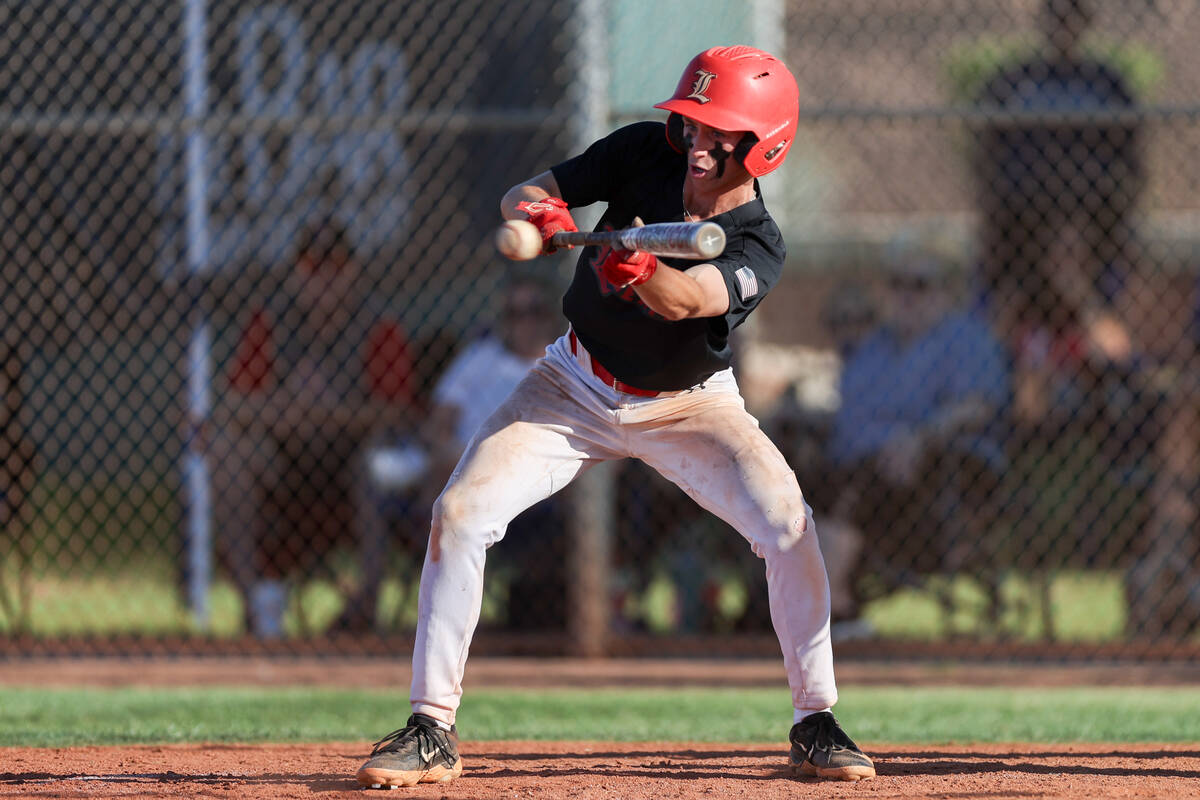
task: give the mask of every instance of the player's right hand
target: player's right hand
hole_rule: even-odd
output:
[[[604,278],[619,289],[642,284],[652,277],[658,266],[658,259],[650,253],[620,249],[611,249],[600,264],[599,269]]]
[[[578,230],[564,200],[554,197],[548,197],[535,201],[524,201],[517,204],[516,209],[527,214],[529,221],[537,227],[542,237],[544,254],[554,253],[557,249],[551,242],[553,235],[560,232],[574,232]]]

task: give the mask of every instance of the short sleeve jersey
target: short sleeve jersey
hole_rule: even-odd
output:
[[[563,300],[563,310],[575,333],[590,355],[622,382],[646,390],[669,391],[690,388],[731,364],[729,336],[780,279],[786,251],[781,233],[765,207],[755,183],[755,200],[709,219],[723,227],[728,242],[722,255],[706,261],[659,257],[660,267],[684,270],[708,262],[721,271],[730,297],[729,310],[722,316],[669,321],[647,307],[632,288],[620,289],[605,280],[598,268],[608,250],[590,245],[581,252],[572,282]],[[648,224],[684,221],[683,190],[687,158],[668,144],[663,123],[643,122],[623,127],[591,145],[584,153],[551,168],[563,197],[571,208],[604,201],[608,205],[595,230],[628,228],[636,216]]]

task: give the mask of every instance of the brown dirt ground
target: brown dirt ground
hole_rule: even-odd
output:
[[[571,742],[463,742],[464,776],[449,785],[399,789],[381,796],[442,799],[611,798],[839,798],[1095,798],[1200,798],[1200,744],[989,744],[917,746],[862,742],[877,763],[878,777],[857,785],[792,778],[786,768],[786,745]],[[127,797],[312,798],[360,791],[352,778],[369,745],[362,742],[312,745],[184,745],[48,749],[0,748],[0,797],[123,798]],[[0,661],[0,685],[235,685],[292,684],[374,687],[405,686],[409,675],[402,661],[271,659],[54,659]],[[783,685],[782,665],[771,659],[740,661],[616,661],[482,659],[468,667],[468,687],[547,685]],[[1030,666],[949,665],[883,662],[839,664],[841,684],[1040,685],[1198,684],[1197,668]]]
[[[1173,745],[984,745],[920,747],[868,744],[877,764],[878,777],[856,785],[792,778],[786,767],[786,752],[777,744],[749,745],[577,742],[463,742],[464,774],[451,784],[369,793],[398,798],[489,800],[500,798],[646,799],[657,798],[867,798],[1173,798],[1200,797],[1200,747]],[[1,749],[0,796],[75,798],[122,798],[126,797],[315,798],[360,791],[352,778],[365,753],[362,743],[284,746],[205,745],[108,748],[84,747],[61,750]]]

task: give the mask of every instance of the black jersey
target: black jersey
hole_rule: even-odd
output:
[[[604,279],[598,268],[607,250],[593,246],[582,249],[573,280],[563,300],[563,310],[580,341],[593,357],[623,383],[650,390],[669,391],[691,387],[730,365],[729,333],[742,322],[780,278],[786,252],[781,233],[764,206],[755,183],[756,199],[708,220],[721,225],[728,239],[722,256],[706,261],[659,257],[660,264],[682,270],[704,263],[713,263],[723,274],[730,298],[729,309],[723,316],[669,321],[647,308],[632,288],[618,289]],[[648,224],[684,220],[682,195],[687,159],[668,144],[663,123],[643,122],[626,126],[595,142],[584,153],[551,168],[565,201],[573,208],[603,201],[609,203],[595,230],[629,228],[635,215]]]

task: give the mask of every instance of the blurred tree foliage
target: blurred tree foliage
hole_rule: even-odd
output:
[[[986,37],[951,47],[946,60],[944,75],[950,97],[956,103],[969,103],[975,100],[987,80],[1001,70],[1009,68],[1038,55],[1041,44],[1040,39],[1036,35],[1015,37]],[[1084,55],[1110,65],[1120,73],[1139,102],[1146,103],[1152,99],[1165,74],[1165,61],[1147,46],[1132,42],[1116,42],[1096,40],[1085,43],[1082,49]]]

